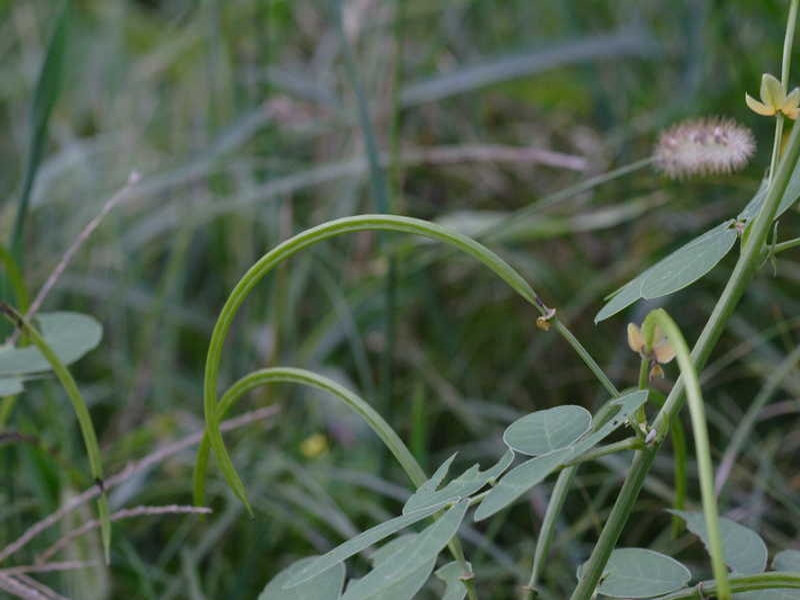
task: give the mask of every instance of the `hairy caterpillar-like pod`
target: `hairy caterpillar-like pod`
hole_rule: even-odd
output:
[[[654,151],[656,169],[668,177],[678,179],[699,175],[723,174],[733,172],[745,166],[755,150],[755,144],[752,132],[747,128],[729,119],[711,118],[686,121],[669,128],[662,133]]]

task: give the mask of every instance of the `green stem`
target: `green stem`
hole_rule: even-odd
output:
[[[343,50],[342,54],[345,73],[353,90],[356,100],[357,118],[364,140],[369,167],[370,185],[376,209],[379,213],[384,214],[389,212],[389,190],[384,171],[380,161],[377,139],[372,125],[367,97],[359,75],[353,50],[345,33],[342,18],[342,0],[333,0],[333,9],[335,13],[335,21],[340,42]]]
[[[640,363],[640,369],[638,379],[638,388],[641,390],[645,390],[649,389],[649,383],[650,361],[646,358],[642,356]],[[645,405],[643,405],[636,411],[635,418],[637,427],[635,427],[635,432],[638,437],[643,438],[645,434],[640,426],[646,424],[647,418]]]
[[[219,418],[217,406],[217,383],[224,342],[237,311],[254,287],[276,266],[302,250],[326,239],[347,233],[369,230],[392,231],[416,234],[446,242],[473,256],[486,265],[503,279],[518,293],[529,302],[537,306],[541,301],[526,281],[498,256],[480,244],[467,237],[422,220],[390,215],[362,215],[331,221],[304,231],[280,244],[267,253],[248,270],[233,289],[219,315],[210,340],[206,363],[204,387],[204,407],[207,432],[211,446],[227,482],[241,501],[250,510],[244,486],[234,468],[226,449],[219,430]]]
[[[564,338],[594,375],[608,393],[615,397],[620,394],[614,385],[586,349],[564,324],[558,318],[554,318],[550,321],[555,327],[556,331]],[[542,312],[542,305],[537,304],[537,308]],[[542,314],[547,314],[545,309]]]
[[[596,447],[588,451],[577,458],[566,463],[564,466],[567,467],[575,466],[583,463],[595,460],[604,456],[624,451],[643,448],[643,443],[636,437],[631,437],[606,445]]]
[[[9,421],[12,413],[16,405],[17,396],[4,396],[0,401],[0,429],[3,429]]]
[[[559,466],[556,471],[561,470],[562,472],[570,470],[579,465],[609,455],[628,450],[637,449],[642,448],[642,444],[639,439],[635,438],[629,438],[610,444],[594,448],[594,449],[569,462]],[[492,491],[487,490],[469,498],[469,507],[478,504]],[[532,572],[531,580],[535,579]]]
[[[97,438],[88,408],[71,374],[37,330],[29,324],[19,312],[12,307],[4,303],[0,303],[0,311],[9,321],[26,335],[37,348],[48,362],[70,400],[77,418],[89,460],[91,476],[102,489],[103,477],[102,463]],[[98,498],[98,514],[101,524],[101,534],[107,565],[110,561],[111,528],[107,496],[103,492]]]
[[[764,203],[751,227],[751,231],[730,277],[691,353],[695,369],[699,371],[704,366],[759,264],[762,250],[766,241],[776,213],[800,154],[800,127],[794,127],[785,151],[768,189]],[[570,600],[588,600],[594,592],[610,555],[626,523],[657,452],[663,442],[671,420],[678,412],[683,402],[683,377],[676,382],[656,420],[657,437],[653,445],[637,453],[632,463],[631,468],[578,584]],[[792,0],[792,14],[796,14],[797,0]]]
[[[538,597],[538,582],[555,535],[557,521],[576,474],[577,474],[577,465],[565,469],[560,473],[555,485],[544,516],[536,545],[530,578],[525,589],[525,599],[529,600]]]
[[[22,274],[12,254],[4,246],[0,246],[0,261],[5,269],[8,280],[14,292],[16,303],[20,310],[23,314],[27,312],[29,304],[29,298]]]
[[[401,466],[414,486],[418,487],[428,479],[426,475],[412,454],[390,425],[365,401],[354,393],[332,380],[303,369],[277,367],[254,371],[235,382],[223,395],[217,407],[218,420],[224,419],[226,414],[243,395],[252,390],[271,383],[290,383],[308,386],[330,393],[340,400],[363,419],[383,442]],[[196,504],[205,504],[205,481],[210,447],[209,437],[207,433],[200,442],[194,473],[194,492]]]
[[[674,498],[673,507],[677,510],[683,510],[686,504],[688,475],[687,474],[687,449],[685,432],[681,420],[677,416],[670,422],[670,437],[673,448],[674,457],[673,461],[674,465]],[[684,529],[684,520],[673,514],[672,521],[671,531],[673,539],[676,539]]]
[[[792,51],[794,37],[797,17],[798,3],[793,0],[790,9],[784,41],[782,57],[781,85],[785,95],[788,90]],[[783,134],[784,118],[782,114],[778,113],[776,119],[775,133],[774,137],[773,148],[770,165],[769,180],[771,182],[775,173],[780,156]]]
[[[363,419],[383,442],[401,466],[413,484],[417,488],[427,480],[427,476],[410,451],[393,429],[367,402],[335,381],[306,370],[293,368],[269,368],[250,373],[233,384],[224,394],[217,407],[219,419],[222,420],[228,412],[244,394],[257,388],[272,383],[290,383],[304,385],[330,393],[340,400]],[[194,498],[195,504],[200,505],[205,503],[205,487],[210,449],[209,437],[206,432],[200,443],[193,475]],[[455,559],[465,567],[467,565],[459,539],[454,537],[448,545]]]
[[[358,122],[365,145],[369,169],[369,178],[374,211],[381,214],[389,214],[391,194],[386,174],[382,164],[375,129],[371,120],[368,100],[363,83],[359,75],[355,53],[345,33],[342,17],[342,0],[334,0],[333,7],[339,39],[343,50],[342,54],[345,73],[355,96]],[[391,400],[393,384],[393,358],[395,343],[395,327],[397,268],[395,257],[390,257],[384,291],[384,344],[380,359],[380,382],[381,400],[378,409],[391,418]],[[385,243],[383,236],[378,236],[378,245],[382,248]]]
[[[531,573],[528,583],[525,587],[525,599],[530,600],[538,596],[538,582],[555,535],[556,524],[578,469],[578,465],[564,467],[560,472],[555,485],[544,516],[537,541]],[[599,428],[606,422],[611,410],[610,402],[606,402],[600,409],[593,420],[593,431]],[[611,384],[613,398],[619,397],[619,391]]]
[[[478,260],[495,273],[545,317],[552,318],[552,311],[517,272],[494,253],[473,239],[424,220],[391,215],[362,215],[331,221],[304,231],[278,245],[265,255],[248,270],[233,289],[219,315],[209,343],[204,380],[204,410],[208,440],[227,483],[252,515],[244,485],[234,467],[221,434],[217,395],[219,370],[224,342],[237,311],[258,282],[280,263],[306,248],[326,239],[351,232],[370,230],[389,231],[416,234],[447,243]],[[556,329],[573,348],[606,388],[616,395],[616,389],[599,366],[565,325],[555,319]],[[452,540],[451,548],[458,563],[466,564],[458,540]]]
[[[752,575],[732,576],[729,581],[733,592],[737,593],[751,591],[771,589],[800,589],[800,573],[788,572],[768,572]],[[659,598],[659,600],[702,600],[714,597],[718,592],[718,586],[713,582],[702,582],[695,586],[674,592]]]
[[[783,48],[782,59],[781,82],[784,92],[788,91],[793,43],[795,33],[799,4],[796,0],[792,0],[789,13]]]
[[[655,158],[651,156],[628,164],[578,183],[545,197],[534,203],[517,210],[513,213],[481,234],[481,239],[489,239],[501,232],[510,225],[535,213],[567,199],[578,195],[606,183],[651,165]]]
[[[770,164],[770,168],[768,176],[768,182],[772,181],[780,156],[780,151],[783,134],[783,128],[784,120],[782,114],[778,114],[776,118],[774,138],[772,154]]]
[[[714,486],[714,473],[711,458],[711,453],[703,401],[699,380],[686,342],[676,323],[663,309],[657,309],[649,314],[643,325],[645,339],[650,339],[656,326],[660,327],[674,348],[688,398],[700,483],[702,505],[707,529],[709,551],[711,555],[713,572],[717,585],[717,593],[719,600],[732,600],[721,534],[719,527],[719,519]]]
[[[782,242],[775,245],[772,249],[772,253],[775,254],[800,246],[800,237]]]
[[[649,361],[645,358],[641,358],[640,369],[638,379],[638,388],[642,390],[649,389]]]
[[[362,215],[334,220],[306,230],[280,244],[267,253],[248,270],[233,289],[219,315],[212,334],[207,355],[204,383],[204,405],[206,428],[211,446],[229,485],[240,500],[250,509],[244,486],[234,468],[220,433],[217,406],[218,377],[224,343],[231,325],[239,308],[259,281],[279,264],[304,249],[329,238],[347,233],[370,230],[389,231],[416,234],[447,243],[480,261],[494,272],[522,297],[537,308],[543,316],[549,315],[550,310],[524,279],[511,267],[496,254],[473,239],[424,220],[391,215]],[[556,321],[556,329],[570,344],[607,389],[614,389],[612,384],[589,354],[563,324]]]

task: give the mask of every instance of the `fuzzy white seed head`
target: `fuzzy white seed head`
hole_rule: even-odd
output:
[[[671,178],[677,179],[700,175],[722,174],[734,172],[745,166],[755,150],[753,132],[729,119],[711,118],[683,122],[668,129],[661,134],[654,153],[656,169]]]

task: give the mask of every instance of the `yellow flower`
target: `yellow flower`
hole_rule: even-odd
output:
[[[800,113],[800,88],[796,88],[787,95],[778,79],[770,74],[763,74],[760,91],[761,102],[746,94],[746,103],[749,108],[758,114],[765,116],[773,116],[780,113],[795,121]]]
[[[301,453],[307,458],[313,459],[318,457],[327,452],[328,448],[327,438],[322,433],[317,433],[311,435],[301,443],[300,448]]]
[[[658,326],[655,327],[652,347],[648,348],[641,330],[637,325],[630,323],[627,328],[628,346],[635,352],[639,353],[642,358],[651,362],[650,379],[663,378],[665,373],[660,365],[670,363],[675,357],[675,351],[671,344]]]

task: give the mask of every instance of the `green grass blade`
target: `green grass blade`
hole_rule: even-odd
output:
[[[366,402],[357,395],[330,379],[306,370],[293,368],[270,368],[253,372],[234,383],[225,393],[221,399],[217,409],[217,417],[221,421],[232,407],[243,395],[252,390],[271,383],[292,383],[306,385],[332,394],[364,419],[395,457],[415,486],[419,486],[427,480],[426,476],[414,457],[390,425]],[[195,504],[203,504],[205,495],[205,483],[210,446],[208,433],[203,438],[199,447],[193,478]]]
[[[16,309],[4,303],[0,303],[0,312],[14,325],[25,333],[50,364],[54,373],[69,397],[77,418],[89,460],[91,476],[102,489],[103,475],[102,464],[97,437],[86,403],[82,396],[72,375],[37,330],[28,323]],[[101,531],[106,561],[110,561],[111,526],[106,495],[102,493],[98,499],[98,516],[101,523]]]
[[[335,18],[339,39],[342,46],[345,72],[354,93],[356,101],[358,123],[364,140],[368,160],[370,185],[375,213],[385,214],[390,212],[389,201],[390,194],[386,173],[381,163],[381,158],[376,133],[371,119],[368,99],[357,67],[355,55],[344,29],[342,0],[335,0],[334,4]],[[389,266],[384,288],[384,334],[386,342],[381,359],[381,402],[378,408],[385,414],[390,414],[392,387],[392,360],[395,344],[396,280],[397,265],[394,256],[389,260]],[[382,247],[384,243],[383,237],[379,237],[378,242]]]
[[[531,287],[516,271],[494,252],[472,239],[424,220],[391,215],[360,215],[330,221],[304,231],[278,245],[265,255],[248,270],[233,289],[221,311],[213,331],[206,359],[204,386],[204,409],[207,433],[211,447],[227,482],[239,499],[250,509],[244,486],[229,457],[219,428],[220,416],[217,400],[217,385],[224,341],[239,308],[256,285],[279,264],[306,248],[332,237],[353,232],[371,230],[416,234],[446,243],[477,259],[495,273],[527,301],[538,308],[543,304]]]
[[[402,91],[400,99],[403,108],[442,100],[466,93],[470,93],[482,88],[523,77],[527,77],[572,64],[610,60],[620,60],[631,57],[653,58],[660,54],[661,50],[648,31],[640,30],[622,30],[554,44],[542,49],[535,49],[522,53],[504,56],[476,64],[459,68],[444,74],[409,83]]]
[[[54,30],[49,42],[34,94],[30,117],[30,140],[21,193],[14,226],[11,248],[18,262],[21,255],[21,244],[33,186],[38,168],[45,150],[49,120],[54,106],[61,92],[65,61],[65,55],[70,9],[68,0],[63,5],[57,18]]]
[[[29,304],[29,296],[20,270],[12,254],[4,246],[0,246],[0,261],[5,270],[5,279],[10,285],[14,293],[16,304],[23,313],[27,311]]]

